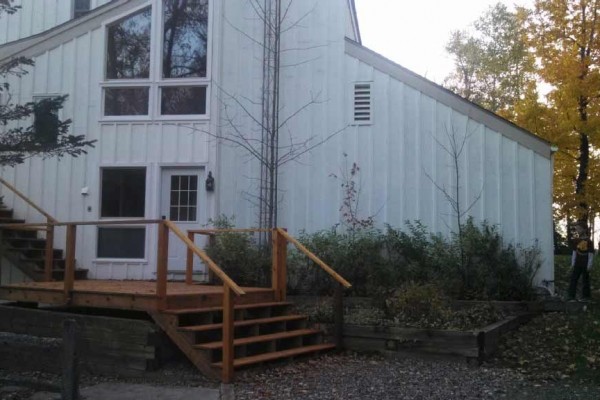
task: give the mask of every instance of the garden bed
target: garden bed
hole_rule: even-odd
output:
[[[385,326],[345,324],[343,333],[344,347],[349,350],[362,351],[374,351],[382,353],[397,352],[420,352],[434,354],[460,356],[481,361],[485,360],[495,352],[498,347],[499,340],[503,334],[515,329],[532,318],[533,313],[524,313],[512,316],[478,329],[465,331],[430,329],[408,328],[393,326]],[[333,332],[333,324],[321,324],[327,333]]]

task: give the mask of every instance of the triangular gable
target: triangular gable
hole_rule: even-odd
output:
[[[84,16],[79,18],[70,20],[62,24],[48,30],[32,36],[4,44],[0,48],[0,63],[4,62],[9,59],[19,56],[31,58],[43,53],[99,27],[107,20],[118,16],[130,10],[145,4],[148,0],[114,0],[93,10]]]
[[[551,143],[488,110],[425,78],[399,65],[379,54],[346,37],[345,50],[347,54],[365,63],[397,80],[406,84],[445,105],[463,114],[469,118],[480,123],[527,148],[549,159],[552,154]]]

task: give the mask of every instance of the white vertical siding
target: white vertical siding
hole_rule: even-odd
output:
[[[0,16],[0,44],[2,44],[37,34],[66,22],[72,18],[72,4],[73,0],[15,0],[14,4],[22,7],[14,15],[8,15],[4,14]],[[91,0],[91,10],[107,3],[112,0]]]
[[[337,135],[295,161],[284,165],[280,171],[280,224],[293,232],[326,229],[339,222],[342,193],[339,180],[331,177],[349,169],[354,161],[359,165],[360,215],[376,217],[377,222],[401,227],[406,220],[419,220],[434,232],[447,233],[456,226],[449,203],[432,182],[451,191],[456,177],[451,158],[441,146],[452,132],[470,137],[459,164],[461,206],[464,210],[481,194],[469,215],[498,225],[507,240],[529,245],[537,238],[545,258],[543,278],[552,280],[551,161],[413,87],[345,53],[344,34],[348,28],[345,12],[349,3],[345,0],[295,2],[288,21],[304,17],[303,22],[284,34],[281,83],[281,121],[314,100],[282,130],[282,145],[309,140],[312,145],[339,131]],[[12,84],[21,101],[30,101],[34,94],[55,93],[70,95],[62,112],[64,118],[73,118],[72,131],[98,141],[86,157],[42,160],[33,159],[16,168],[6,168],[1,174],[60,220],[99,219],[99,171],[102,166],[145,166],[147,170],[147,218],[159,217],[160,167],[171,165],[202,165],[215,174],[217,192],[209,195],[208,216],[235,215],[237,226],[256,226],[257,218],[255,200],[260,164],[245,151],[212,138],[218,132],[226,136],[229,121],[255,137],[261,133],[258,126],[238,105],[243,104],[255,116],[260,116],[263,48],[251,38],[262,41],[262,24],[246,2],[222,2],[214,7],[213,53],[217,55],[211,59],[214,83],[211,89],[211,121],[100,122],[102,68],[104,61],[104,31],[98,28],[38,55],[31,73]],[[153,278],[154,230],[147,232],[147,261],[123,263],[95,260],[96,228],[86,228],[79,231],[78,265],[91,268],[91,277],[124,279]],[[373,116],[372,125],[351,125],[352,87],[355,82],[372,82]],[[18,20],[19,32],[34,32],[39,24],[29,13],[25,0]],[[41,219],[3,190],[8,204],[15,208],[16,214],[34,222]],[[0,42],[9,35],[8,21],[0,19]],[[51,14],[56,21],[68,18],[64,5]],[[81,196],[81,187],[89,187],[89,196]]]

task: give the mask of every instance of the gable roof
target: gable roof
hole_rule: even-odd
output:
[[[348,0],[352,21],[351,21],[357,38],[357,42],[361,44],[362,44],[362,40],[361,36],[360,29],[357,12],[356,7],[355,0]]]
[[[490,111],[419,75],[350,39],[346,38],[345,50],[347,54],[400,81],[410,86],[443,104],[465,115],[469,118],[480,123],[527,148],[547,158],[552,158],[551,143]]]
[[[128,10],[133,9],[146,3],[147,0],[112,0],[112,1],[94,9],[85,15],[79,18],[70,20],[60,25],[35,35],[4,44],[0,48],[0,62],[4,62],[17,56],[22,56],[30,58],[40,54],[65,42],[73,39],[101,26],[106,20],[120,15]]]

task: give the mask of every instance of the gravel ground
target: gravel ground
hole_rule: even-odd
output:
[[[460,360],[409,358],[388,359],[375,355],[349,353],[331,354],[305,360],[266,366],[239,372],[235,386],[236,400],[277,399],[287,400],[306,399],[330,400],[409,399],[413,400],[460,399],[562,400],[577,399],[600,400],[600,387],[585,387],[568,381],[539,383],[532,382],[513,370],[487,366],[482,367],[470,366]],[[83,373],[81,379],[82,387],[108,382],[114,382],[172,387],[198,387],[215,388],[219,385],[202,377],[189,362],[183,361],[170,364],[155,373],[145,373],[142,377],[126,378],[115,376],[96,376]],[[18,371],[0,368],[0,400],[25,400],[40,392],[55,392],[60,389],[61,377],[56,374],[32,371]],[[50,340],[42,339],[40,344],[49,347],[57,345]],[[4,335],[0,339],[5,342],[9,337]],[[16,339],[31,341],[31,337]]]
[[[417,399],[429,400],[442,399],[530,399],[537,400],[600,399],[600,387],[583,387],[562,383],[537,384],[526,380],[519,374],[511,370],[485,367],[469,367],[465,362],[442,360],[426,360],[415,358],[391,360],[375,356],[348,354],[328,355],[302,362],[293,363],[269,369],[250,370],[239,375],[236,385],[236,400],[255,399],[284,399],[288,400],[305,399],[333,400],[370,399],[384,400]]]

